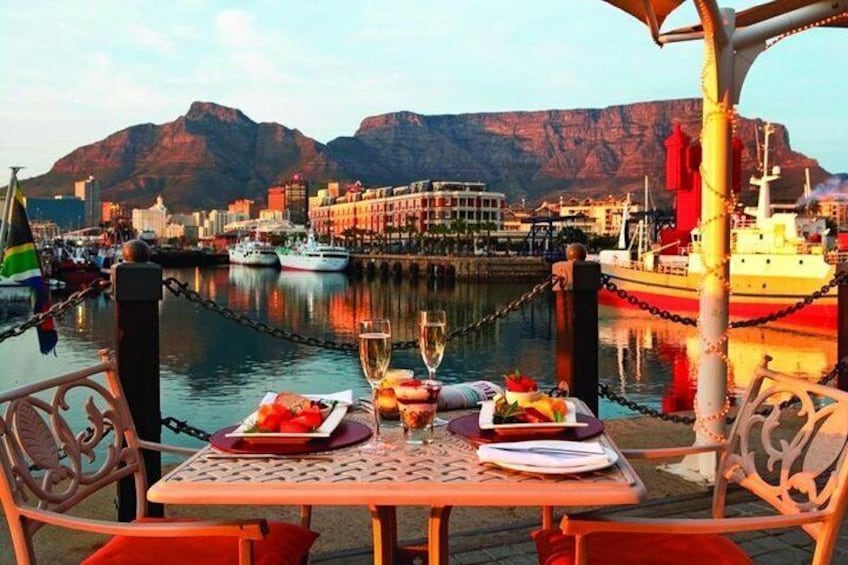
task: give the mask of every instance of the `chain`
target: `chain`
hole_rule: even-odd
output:
[[[598,386],[599,396],[606,398],[611,401],[643,415],[670,422],[691,425],[695,424],[696,418],[688,416],[681,416],[673,414],[666,414],[660,411],[638,403],[618,394],[605,384],[599,383]],[[827,385],[835,378],[839,375],[840,371],[848,369],[848,356],[839,361],[832,369],[817,380],[816,384],[821,385]],[[792,398],[779,404],[779,409],[784,409],[793,405],[799,402],[799,398]],[[735,420],[737,416],[728,416],[725,420],[728,425],[732,424]]]
[[[848,271],[844,271],[837,274],[826,284],[816,291],[795,303],[785,308],[760,317],[744,320],[732,321],[728,323],[729,328],[751,327],[761,325],[781,319],[798,311],[827,295],[831,289],[843,284],[848,284]],[[615,294],[629,304],[656,317],[689,326],[696,327],[698,322],[696,318],[684,316],[669,312],[638,298],[624,289],[618,287],[611,279],[610,275],[601,275],[602,287]]]
[[[337,342],[302,335],[272,326],[264,322],[255,321],[244,315],[219,305],[213,300],[204,298],[199,293],[188,288],[189,284],[170,277],[163,281],[163,285],[175,296],[182,296],[190,302],[197,304],[224,317],[256,331],[273,337],[287,340],[299,344],[346,352],[356,351],[357,345],[351,342]],[[450,332],[447,337],[449,341],[472,332],[479,331],[483,326],[493,322],[524,306],[536,298],[552,285],[556,277],[549,276],[531,289],[499,310],[486,316],[475,323]],[[417,339],[392,343],[393,350],[415,349],[419,346]]]
[[[180,420],[171,416],[161,419],[161,425],[177,434],[183,433],[190,436],[203,441],[208,441],[211,435],[205,431],[190,425],[186,420]]]
[[[734,328],[758,326],[785,317],[802,309],[828,294],[831,289],[843,284],[848,284],[848,271],[843,271],[838,273],[826,284],[816,291],[795,303],[787,307],[764,316],[747,320],[742,320],[729,323],[729,327]]]
[[[47,311],[36,314],[19,326],[9,328],[0,332],[0,343],[9,338],[18,336],[30,329],[38,326],[48,319],[52,318],[80,304],[89,298],[99,295],[106,289],[110,287],[111,282],[107,280],[96,280],[91,282],[88,286],[68,296],[66,300],[52,305]]]

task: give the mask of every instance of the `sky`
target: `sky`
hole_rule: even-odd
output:
[[[500,111],[595,108],[640,101],[700,96],[701,41],[656,47],[644,25],[600,0],[432,0],[428,2],[400,0],[283,0],[224,2],[197,0],[80,1],[3,0],[4,30],[0,40],[0,167],[22,164],[21,179],[47,172],[54,162],[80,146],[96,142],[124,128],[141,123],[165,123],[184,115],[193,101],[207,101],[238,108],[255,121],[278,122],[325,143],[337,137],[353,135],[364,117],[402,110],[434,115]],[[786,124],[793,148],[817,160],[831,172],[848,171],[846,143],[848,77],[843,61],[848,48],[848,29],[815,29],[789,38],[759,56],[749,73],[738,108],[740,114]],[[663,27],[666,31],[698,20],[691,1],[679,9]],[[723,1],[719,5],[741,9],[763,2]]]

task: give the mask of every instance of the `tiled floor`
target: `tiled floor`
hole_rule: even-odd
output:
[[[539,526],[531,524],[521,524],[498,530],[479,532],[458,532],[451,536],[451,563],[461,565],[488,564],[529,565],[537,563],[535,547],[529,536],[530,531]],[[732,537],[757,563],[772,565],[796,565],[811,562],[813,546],[808,536],[798,527],[784,530],[748,532]],[[652,503],[635,510],[631,508],[621,509],[616,515],[659,517],[702,518],[710,516],[710,498],[700,496],[674,499]],[[372,562],[370,550],[365,547],[361,550],[331,555],[314,555],[312,562],[327,565],[364,565]],[[767,509],[764,503],[752,500],[740,493],[729,497],[727,516],[763,515]],[[841,529],[832,564],[848,563],[848,522]]]

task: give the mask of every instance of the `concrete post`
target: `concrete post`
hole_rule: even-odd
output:
[[[600,263],[585,261],[586,251],[581,244],[570,244],[566,255],[569,260],[555,263],[552,268],[552,274],[562,278],[555,286],[557,340],[556,353],[556,372],[557,382],[567,385],[571,394],[583,400],[594,414],[598,416],[598,357],[599,353],[598,328],[598,292],[600,288]]]
[[[116,301],[116,325],[117,363],[120,379],[139,438],[159,443],[161,439],[159,332],[159,302],[162,298],[162,267],[149,261],[150,251],[146,244],[138,239],[127,243],[123,249],[124,262],[114,266],[111,271],[113,295]],[[143,504],[145,493],[136,493],[132,477],[120,481],[118,488],[118,517],[122,522],[136,519],[137,503]],[[148,486],[161,479],[161,456],[159,452],[143,451],[143,458]],[[149,504],[147,516],[164,516],[162,504]]]

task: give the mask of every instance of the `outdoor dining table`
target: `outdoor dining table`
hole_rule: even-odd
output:
[[[428,543],[429,564],[448,564],[448,519],[453,506],[537,506],[546,508],[544,526],[550,526],[553,506],[601,506],[639,503],[646,494],[643,482],[606,433],[599,436],[600,443],[619,453],[617,462],[607,469],[578,475],[545,475],[512,471],[479,462],[473,444],[439,426],[433,445],[409,450],[405,445],[383,457],[360,453],[357,446],[300,457],[217,457],[210,447],[203,448],[168,473],[148,490],[148,499],[154,503],[195,505],[365,505],[372,514],[374,564],[392,564],[397,553],[396,506],[429,506]],[[352,412],[347,417],[363,423],[369,423],[369,414]],[[590,414],[586,405],[576,399],[577,412]]]

